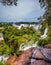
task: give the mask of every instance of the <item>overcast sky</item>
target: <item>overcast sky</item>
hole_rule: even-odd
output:
[[[0,2],[0,22],[17,22],[21,21],[28,22],[32,22],[36,21],[37,23],[37,18],[43,15],[44,13],[44,9],[41,9],[40,5],[38,1],[39,0],[18,0],[18,4],[17,5],[19,6],[12,5],[14,6],[3,6]]]

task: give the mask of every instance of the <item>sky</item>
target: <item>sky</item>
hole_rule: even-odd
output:
[[[14,6],[2,6],[4,5],[0,3],[0,22],[23,22],[21,21],[26,22],[37,22],[38,20],[36,19],[44,14],[44,8],[43,10],[40,6],[40,2],[39,4],[38,0],[18,0],[18,2],[17,6],[13,5]]]

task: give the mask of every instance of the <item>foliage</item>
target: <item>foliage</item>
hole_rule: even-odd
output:
[[[42,25],[42,26],[40,30],[42,35],[43,35],[45,28],[46,28],[50,27],[48,25],[48,21],[46,20],[44,21],[43,21],[41,25]]]
[[[0,61],[0,65],[3,65],[2,61],[1,63]]]
[[[48,22],[49,25],[51,25],[51,0],[39,0],[41,7],[45,7],[45,12],[43,16]]]
[[[51,37],[51,26],[50,24],[48,32],[48,36]]]
[[[43,46],[47,44],[51,44],[51,38],[46,37],[45,39],[39,39],[38,44],[38,46]]]
[[[40,31],[38,31],[34,29],[32,28],[34,27],[25,27],[27,28],[22,27],[19,29],[15,27],[10,24],[2,24],[2,27],[5,29],[3,30],[4,42],[2,44],[0,41],[0,54],[5,54],[3,55],[7,56],[11,54],[19,54],[20,45],[23,44],[25,46],[29,45],[27,46],[34,44],[37,40],[38,42],[39,40],[38,45],[44,45],[50,43],[51,43],[51,39],[50,34],[51,36],[51,32],[50,29],[51,31],[51,26],[48,26],[47,21],[46,21],[42,23],[42,27]],[[48,37],[44,39],[40,39],[41,34],[45,31],[43,30],[47,27],[49,27],[49,29],[48,34],[47,32]]]
[[[40,37],[40,32],[33,29],[32,27],[26,27],[25,29],[24,27],[21,27],[21,29],[17,29],[17,28],[11,25],[5,25],[5,26],[3,26],[4,27],[3,36],[4,36],[5,45],[4,46],[6,45],[6,49],[8,45],[8,50],[10,47],[11,51],[6,51],[6,52],[4,52],[3,54],[6,54],[6,52],[7,52],[8,56],[9,54],[13,53],[13,54],[16,53],[16,54],[20,52],[18,52],[20,47],[20,45],[24,43],[24,45],[30,45],[30,44],[33,44],[34,42],[37,41],[39,38]],[[1,46],[2,49],[5,48],[5,47],[2,48]],[[8,52],[10,53],[8,54]],[[4,51],[4,50],[3,51]]]
[[[4,44],[0,44],[0,54],[4,55],[3,54],[5,55],[3,56],[7,56],[10,55],[12,50],[7,44],[3,43]]]
[[[0,0],[0,2],[4,5],[13,5],[13,4],[17,6],[17,0]]]
[[[10,65],[1,61],[0,64],[1,65]]]

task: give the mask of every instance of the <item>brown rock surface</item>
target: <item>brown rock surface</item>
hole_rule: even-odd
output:
[[[21,55],[17,57],[16,55],[12,56],[9,58],[8,57],[7,63],[13,65],[51,65],[51,62],[47,61],[46,62],[46,58],[41,51],[42,50],[39,50],[36,46],[35,48],[31,48],[25,51],[22,51]],[[51,49],[48,48],[44,48],[45,51],[46,49],[47,54],[51,56]],[[32,61],[33,58],[33,63]],[[32,52],[33,52],[33,53],[32,54]],[[35,60],[35,61],[34,62],[34,60]]]
[[[27,65],[28,61],[29,63],[29,58],[31,57],[32,51],[31,53],[32,49],[33,48],[29,49],[25,51],[23,51],[21,55],[19,57],[13,56],[12,55],[9,59],[8,57],[7,63],[13,65]]]
[[[36,58],[39,59],[37,58],[41,59],[45,59],[44,55],[42,54],[40,50],[37,49],[33,54],[32,58],[33,57]]]
[[[48,44],[43,47],[50,48],[51,48],[51,44]]]
[[[51,65],[51,63],[49,63],[43,60],[36,60],[36,61],[31,64],[34,65]]]
[[[44,48],[49,55],[51,55],[51,49],[47,48]]]
[[[18,57],[15,55],[11,56],[10,56],[7,61],[7,63],[13,65],[13,64],[16,60]]]

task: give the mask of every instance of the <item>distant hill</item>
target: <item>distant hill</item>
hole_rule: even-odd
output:
[[[41,22],[39,22],[0,22],[0,24],[37,24]]]

